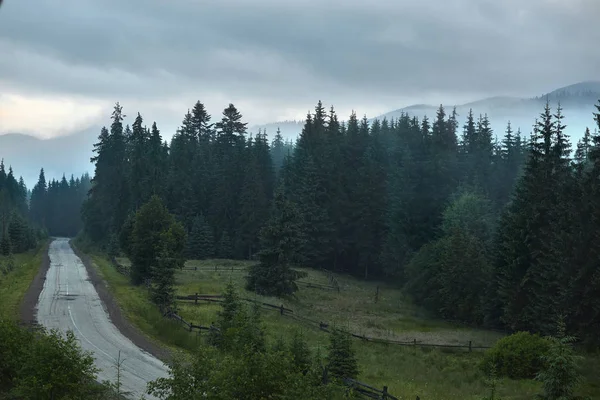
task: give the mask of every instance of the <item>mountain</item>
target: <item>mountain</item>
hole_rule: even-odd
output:
[[[93,165],[89,162],[92,155],[93,144],[97,141],[99,127],[92,127],[79,133],[47,139],[40,139],[32,136],[21,134],[8,134],[0,135],[0,156],[4,161],[6,169],[11,165],[17,177],[22,176],[28,188],[32,188],[37,181],[40,169],[44,167],[46,179],[49,180],[53,178],[60,179],[63,174],[79,176],[86,172],[93,173]]]
[[[269,140],[272,140],[275,136],[278,129],[280,130],[282,135],[284,139],[295,139],[301,132],[303,128],[305,121],[291,121],[283,121],[264,124],[260,125],[256,125],[249,127],[248,131],[255,134],[260,130],[267,133]]]
[[[600,98],[600,81],[587,81],[559,88],[542,95],[526,98],[499,96],[487,98],[463,104],[456,106],[461,127],[470,109],[472,109],[475,116],[487,114],[490,119],[492,128],[498,136],[502,136],[509,120],[514,130],[518,128],[526,135],[530,133],[535,120],[543,110],[547,100],[554,110],[559,102],[563,108],[564,121],[567,126],[567,133],[576,141],[583,133],[586,127],[594,125],[592,114],[595,110],[594,106]],[[421,118],[426,115],[431,119],[435,117],[439,105],[416,104],[388,112],[371,119],[398,119],[402,113]],[[271,139],[279,126],[283,136],[287,138],[296,138],[302,130],[303,121],[284,121],[254,126],[249,129],[250,133],[266,129]],[[444,104],[447,113],[451,112],[455,104]]]

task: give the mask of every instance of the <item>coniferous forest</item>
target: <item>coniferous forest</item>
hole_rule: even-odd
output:
[[[168,144],[154,122],[149,129],[139,113],[131,125],[125,125],[122,107],[116,103],[110,127],[101,130],[95,149],[95,173],[89,194],[82,207],[85,236],[113,251],[117,248],[129,255],[140,251],[133,242],[136,212],[149,203],[144,215],[162,215],[163,206],[176,220],[158,216],[156,222],[177,233],[172,235],[186,258],[229,258],[258,260],[248,279],[250,287],[260,292],[275,287],[279,295],[294,292],[292,265],[325,268],[367,279],[391,279],[431,312],[443,318],[481,326],[553,334],[560,321],[581,338],[593,343],[600,333],[600,274],[597,238],[600,233],[600,115],[590,115],[590,128],[574,147],[565,132],[561,107],[541,109],[535,125],[525,133],[507,123],[506,132],[492,132],[488,118],[471,112],[464,117],[440,107],[435,117],[419,119],[405,115],[396,120],[369,121],[354,114],[342,123],[333,109],[326,110],[321,102],[307,116],[303,130],[293,147],[277,133],[271,141],[265,132],[249,135],[241,113],[232,103],[214,120],[200,101],[184,116],[181,126]],[[143,260],[134,268],[137,284],[159,273]],[[86,184],[83,179],[72,184],[62,182],[50,185],[47,194],[78,190]],[[32,192],[32,211],[36,192]]]
[[[85,174],[80,178],[71,177],[68,182],[64,175],[60,181],[53,179],[47,184],[43,168],[40,173],[38,182],[30,192],[22,178],[16,179],[11,166],[7,173],[3,161],[0,161],[0,208],[2,224],[0,233],[0,253],[4,255],[15,253],[20,253],[35,247],[40,240],[48,236],[60,236],[71,237],[76,235],[83,227],[80,213],[81,205],[86,198],[91,185],[89,175]]]

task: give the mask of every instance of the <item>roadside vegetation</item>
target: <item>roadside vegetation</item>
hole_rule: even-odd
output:
[[[48,241],[43,241],[34,249],[30,250],[25,253],[13,254],[6,256],[0,256],[0,319],[9,319],[15,321],[19,319],[19,307],[29,286],[38,272],[47,248]]]
[[[432,317],[425,311],[414,305],[395,286],[379,282],[366,282],[346,275],[334,274],[340,286],[340,292],[301,286],[294,296],[280,298],[258,295],[245,289],[247,270],[254,263],[249,261],[212,259],[187,261],[184,269],[175,271],[175,295],[224,293],[231,282],[240,297],[275,304],[283,304],[299,315],[359,334],[378,338],[411,341],[416,338],[420,343],[466,345],[470,339],[476,345],[493,347],[504,334],[450,323]],[[542,383],[535,380],[535,374],[517,378],[512,377],[501,370],[503,364],[498,364],[495,376],[488,362],[503,348],[486,350],[450,349],[378,344],[352,339],[352,345],[360,370],[357,380],[380,388],[387,385],[390,393],[399,398],[419,398],[480,399],[491,394],[490,383],[495,382],[495,399],[530,399],[542,392]],[[150,291],[144,287],[132,286],[127,276],[118,272],[105,255],[95,254],[93,258],[95,266],[101,273],[125,314],[137,327],[157,342],[190,355],[206,350],[208,333],[189,332],[177,322],[163,317],[151,298]],[[331,335],[314,326],[280,315],[279,310],[261,310],[261,320],[267,343],[290,342],[297,334],[301,334],[311,354],[327,355]],[[178,314],[195,324],[208,326],[219,321],[219,313],[224,309],[221,304],[200,301],[199,305],[181,301],[176,304]],[[580,363],[580,370],[584,378],[576,393],[581,396],[598,396],[600,383],[594,371],[600,369],[600,359],[589,353]],[[325,284],[329,281],[326,273],[306,268],[296,268],[308,275],[299,281]],[[119,264],[129,267],[129,259],[117,258]],[[522,353],[518,353],[510,361],[518,360]],[[379,285],[379,297],[374,300]]]

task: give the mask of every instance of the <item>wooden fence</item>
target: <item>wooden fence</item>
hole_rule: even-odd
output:
[[[247,271],[247,267],[231,265],[232,266],[220,266],[214,265],[214,267],[206,266],[200,266],[202,267],[194,266],[195,267],[189,266],[184,266],[181,270],[187,271],[216,272],[222,271],[226,272],[243,271]]]
[[[474,350],[489,349],[489,346],[475,346],[470,340],[464,344],[442,344],[424,343],[415,339],[411,341],[401,341],[389,339],[376,338],[358,334],[344,330],[342,331],[355,338],[368,342],[393,345],[410,346],[457,349],[468,349],[469,353]],[[315,320],[296,314],[292,309],[286,308],[283,304],[277,305],[246,298],[242,298],[242,300],[259,304],[261,307],[279,311],[281,316],[292,318],[301,323],[315,327],[326,333],[331,333],[330,324],[322,321]],[[201,301],[208,302],[221,303],[223,296],[212,294],[201,294],[195,293],[195,294],[183,296],[176,296],[176,300],[185,301],[193,301],[197,306]]]
[[[130,268],[126,266],[123,265],[116,260],[116,258],[112,257],[111,257],[110,261],[118,272],[123,275],[128,276],[130,275]]]
[[[338,292],[340,292],[340,287],[339,283],[337,279],[332,272],[326,269],[322,269],[322,270],[327,276],[330,287],[331,286]]]
[[[389,394],[387,386],[384,386],[381,390],[369,385],[350,378],[345,378],[343,381],[344,384],[350,388],[353,389],[354,393],[364,398],[384,400],[399,400],[398,398]]]
[[[212,302],[219,303],[223,302],[223,295],[207,295],[195,293],[191,295],[175,296],[175,300],[186,301],[193,301],[197,305],[199,301]],[[253,299],[245,298],[241,298],[241,300],[254,303],[264,308],[277,310],[283,315],[286,313],[293,313],[293,310],[286,308],[283,304],[279,305],[272,304],[258,301]]]
[[[209,327],[200,325],[193,324],[192,322],[188,322],[184,320],[181,316],[172,311],[169,310],[163,313],[164,318],[165,317],[179,322],[184,328],[190,332],[194,330],[198,331],[198,335],[203,331],[218,330],[218,328],[213,326]]]
[[[490,346],[473,346],[471,341],[466,345],[432,344],[415,340],[411,341],[400,341],[370,337],[343,330],[342,331],[355,338],[370,342],[395,345],[443,348],[459,348],[466,349],[470,352],[475,349],[488,349]],[[345,378],[343,381],[344,385],[352,389],[354,393],[365,399],[398,400],[398,398],[388,393],[387,385],[380,389],[353,379]],[[332,333],[329,324],[295,314],[292,309],[286,308],[283,304],[277,305],[246,298],[241,299],[245,301],[255,303],[264,308],[279,311],[280,315],[292,318],[302,323],[316,327],[324,332]],[[198,336],[204,331],[219,331],[218,327],[199,325],[189,322],[172,310],[163,311],[163,317],[176,321],[189,332],[197,331]],[[223,299],[222,295],[196,293],[188,296],[176,296],[176,300],[183,301],[193,301],[197,306],[201,301],[221,303]],[[339,283],[333,274],[327,270],[322,270],[327,274],[329,285],[298,281],[301,285],[323,289],[340,291]],[[129,268],[119,263],[115,258],[111,258],[111,262],[119,273],[129,276],[130,272]],[[184,270],[207,271],[213,271],[211,267],[185,267]],[[219,269],[228,271],[243,270],[247,268],[233,267],[222,267]],[[215,266],[214,270],[220,270]]]
[[[468,349],[469,353],[475,350],[489,349],[491,346],[476,346],[470,341],[463,345],[457,344],[442,344],[424,343],[415,339],[411,341],[400,341],[388,339],[376,338],[345,331],[348,334],[353,337],[364,341],[376,343],[406,346],[413,346],[439,348],[460,349]],[[242,298],[242,300],[255,303],[265,309],[277,310],[283,316],[292,318],[304,324],[313,326],[325,332],[330,333],[329,324],[324,322],[315,320],[295,314],[292,309],[286,308],[283,304],[277,305],[246,298]],[[196,294],[184,296],[176,296],[176,300],[183,301],[192,301],[197,305],[201,302],[207,302],[222,303],[222,295],[206,294]],[[312,287],[318,287],[323,289],[340,290],[339,284],[337,280],[329,270],[322,269],[327,275],[330,286],[313,283],[300,283]],[[164,316],[177,320],[189,331],[198,330],[208,330],[211,328],[193,324],[184,320],[178,315],[174,313],[169,313]],[[129,275],[129,268],[120,264],[114,257],[110,260],[118,272],[124,275]]]

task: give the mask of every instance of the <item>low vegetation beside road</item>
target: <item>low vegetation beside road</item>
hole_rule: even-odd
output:
[[[0,256],[0,319],[6,319],[17,320],[19,317],[19,307],[31,283],[38,272],[44,256],[47,242],[43,242],[35,248],[24,253],[16,254],[8,256]]]
[[[496,332],[474,329],[430,318],[420,309],[411,304],[398,289],[381,283],[360,281],[351,277],[334,274],[341,291],[304,286],[293,296],[284,300],[258,296],[243,289],[245,269],[250,262],[227,260],[187,261],[185,269],[176,273],[176,294],[180,296],[195,294],[220,294],[230,280],[238,287],[241,297],[273,304],[282,304],[296,315],[340,327],[358,334],[376,338],[409,341],[416,339],[418,343],[433,344],[466,345],[471,340],[474,346],[491,346],[503,335]],[[358,339],[354,342],[361,373],[358,379],[378,387],[388,386],[389,392],[400,398],[412,398],[416,396],[433,399],[443,398],[480,399],[489,393],[486,378],[480,368],[482,351],[468,352],[468,348],[454,349],[404,346],[365,342]],[[148,291],[143,287],[132,287],[128,278],[117,271],[105,256],[95,254],[92,259],[130,321],[153,339],[173,349],[192,351],[197,348],[204,334],[189,333],[176,322],[163,318],[158,309],[150,300]],[[290,337],[300,329],[313,351],[327,352],[328,335],[317,327],[280,315],[279,310],[262,312],[267,335],[271,341]],[[180,300],[177,304],[179,314],[186,320],[206,327],[216,320],[220,305],[216,303],[200,301],[198,305]],[[503,399],[529,399],[540,392],[540,383],[533,380],[513,380],[506,378],[499,381],[496,394]],[[593,395],[597,389],[592,371],[600,367],[598,359],[589,356],[585,361],[587,385],[582,389],[583,395]],[[329,282],[325,272],[299,268],[309,275],[300,281],[326,286]],[[117,259],[123,266],[128,266],[128,259]]]

